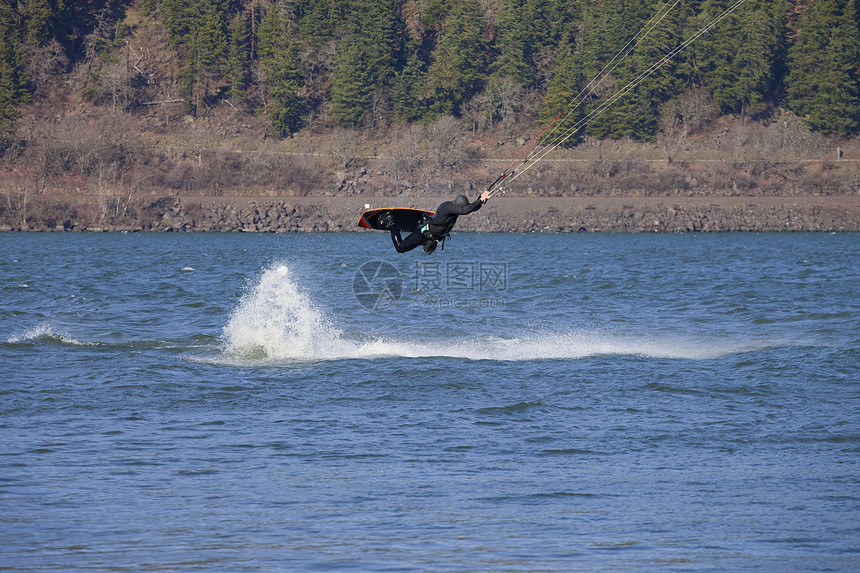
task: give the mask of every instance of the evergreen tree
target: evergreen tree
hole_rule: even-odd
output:
[[[426,72],[425,65],[418,52],[419,48],[415,47],[402,70],[396,76],[393,87],[392,103],[395,116],[400,119],[410,121],[422,118],[427,111],[426,100],[424,89],[426,81]]]
[[[19,106],[29,101],[30,95],[26,88],[26,79],[23,69],[23,59],[20,48],[19,41],[20,35],[14,25],[14,9],[11,0],[0,0],[0,130],[12,128],[16,119],[20,117]]]
[[[509,76],[523,86],[532,82],[534,78],[533,68],[534,30],[540,27],[540,22],[535,21],[535,16],[531,9],[531,4],[538,0],[503,0],[496,43],[500,54],[495,62],[496,76]]]
[[[647,141],[653,141],[656,131],[656,114],[650,92],[640,84],[637,88],[630,88],[597,115],[589,125],[588,132],[598,138],[604,138],[619,139],[626,136],[636,139]],[[617,89],[621,89],[627,86],[627,82],[621,82]]]
[[[694,49],[696,58],[701,65],[702,80],[724,112],[731,113],[743,113],[767,98],[774,89],[777,60],[781,44],[780,37],[787,11],[785,0],[755,0],[748,2],[723,20],[698,41]],[[699,22],[702,27],[717,17],[733,4],[727,0],[705,0]]]
[[[535,52],[542,49],[554,50],[567,36],[568,31],[573,24],[578,21],[584,0],[531,0],[533,4],[532,12],[535,22],[533,29]]]
[[[649,3],[651,11],[648,26],[637,39],[637,44],[631,58],[634,65],[634,72],[636,77],[646,73],[657,64],[661,66],[645,78],[641,84],[651,95],[652,104],[655,106],[679,94],[684,88],[686,83],[679,69],[679,57],[668,58],[666,57],[682,43],[681,33],[685,16],[679,6],[672,6],[673,2],[658,1]]]
[[[583,12],[581,24],[579,28],[575,54],[585,82],[596,77],[611,57],[610,50],[607,46],[606,33],[600,8],[589,0],[585,0],[585,6]]]
[[[579,2],[551,0],[503,0],[498,23],[495,28],[496,35],[494,46],[498,54],[494,63],[494,77],[511,77],[521,85],[535,87],[547,78],[540,77],[541,72],[539,60],[555,51],[573,16],[577,11]]]
[[[370,111],[375,94],[383,94],[387,92],[394,77],[398,51],[397,40],[399,23],[396,17],[394,0],[351,0],[350,16],[345,26],[348,35],[340,42],[330,92],[334,120],[343,125],[356,125],[365,120]]]
[[[199,113],[201,106],[209,95],[214,84],[222,78],[227,45],[227,0],[162,0],[162,17],[170,33],[171,43],[179,49],[186,64],[180,75],[182,83],[182,93],[188,100],[188,107],[195,114]]]
[[[203,52],[216,52],[220,55],[226,47],[228,4],[228,0],[161,0],[160,16],[170,34],[171,44],[176,47],[182,47],[187,46],[193,42],[197,42]]]
[[[258,53],[266,89],[270,97],[265,109],[270,121],[270,133],[280,137],[290,136],[300,128],[306,111],[306,99],[299,94],[304,84],[304,79],[298,69],[298,49],[296,39],[289,33],[286,23],[282,20],[275,7],[271,7],[266,13],[260,25],[258,44]]]
[[[483,17],[475,0],[452,0],[450,10],[442,23],[439,41],[433,53],[433,60],[428,73],[428,89],[432,100],[430,111],[436,115],[459,114],[462,105],[478,91],[482,82],[484,56],[482,39]]]
[[[51,39],[51,24],[53,11],[49,0],[29,0],[25,5],[25,16],[27,31],[27,43],[34,46],[41,45]]]
[[[559,63],[554,69],[553,74],[548,83],[547,92],[541,110],[539,118],[541,125],[547,125],[555,119],[555,124],[551,129],[551,138],[554,139],[576,125],[583,115],[581,102],[578,96],[584,82],[571,33],[563,40],[559,48]],[[566,140],[566,145],[572,145],[580,139],[583,130],[578,128],[577,133]]]
[[[607,59],[609,59],[630,42],[650,18],[652,14],[647,0],[604,0],[601,9],[604,23],[606,43],[605,47]]]
[[[858,14],[854,0],[819,0],[801,17],[799,34],[788,52],[788,74],[786,78],[786,107],[804,119],[811,128],[826,134],[834,134],[847,137],[856,134],[860,128],[860,37],[857,24]]]
[[[322,46],[335,35],[337,23],[342,21],[344,14],[348,9],[348,2],[344,0],[297,0],[298,22],[301,30],[302,38],[310,44],[316,46]]]
[[[282,65],[273,73],[269,77],[269,89],[273,100],[268,109],[272,133],[281,137],[291,136],[300,129],[307,111],[307,99],[300,95],[300,91],[304,84],[301,74],[297,71],[298,63],[298,49],[296,41],[293,39],[288,42],[283,54]]]
[[[562,60],[563,42],[571,38],[568,30],[578,23],[577,17],[581,8],[581,4],[588,0],[527,0],[524,10],[519,16],[519,25],[526,40],[523,44],[523,62],[525,71],[521,85],[538,91],[546,91],[548,82],[553,73],[553,68]],[[496,77],[505,75],[504,65],[497,62],[494,66]],[[500,24],[497,34],[502,38],[506,28]],[[499,57],[504,57],[504,51]]]
[[[637,87],[632,87],[605,111],[596,129],[603,129],[606,136],[615,138],[626,135],[638,139],[650,141],[655,138],[657,122],[657,110],[661,104],[680,92],[684,83],[679,76],[676,59],[667,57],[681,42],[680,33],[683,14],[678,7],[666,2],[647,2],[648,13],[637,11],[627,14],[625,19],[636,22],[636,27],[624,41],[627,50],[632,50],[629,56],[622,61],[615,74],[617,78],[616,91],[638,82]]]
[[[234,16],[230,26],[229,47],[224,69],[224,75],[229,85],[228,96],[234,104],[243,99],[247,81],[249,62],[248,27],[244,17],[241,13]]]
[[[450,11],[452,4],[458,0],[426,0],[421,18],[426,29],[433,29],[437,30],[442,27],[442,23]]]
[[[574,86],[573,92],[578,93],[582,92],[581,101],[577,101],[575,105],[579,106],[578,114],[585,117],[598,106],[602,100],[610,97],[614,88],[614,79],[600,75],[606,65],[612,56],[609,49],[603,49],[607,45],[606,36],[606,28],[601,7],[592,0],[585,0],[574,54],[569,66],[577,71],[581,82]],[[592,133],[593,126],[588,124],[580,133]]]
[[[701,37],[680,53],[675,64],[675,70],[687,85],[687,89],[694,86],[701,86],[703,79],[702,63],[699,58],[704,55],[698,47],[707,41],[707,37]],[[684,41],[692,37],[700,28],[702,18],[700,16],[702,0],[695,0],[681,4],[681,11],[680,40]]]
[[[646,86],[642,85],[632,90],[629,85],[654,62],[647,59],[649,55],[638,57],[632,51],[636,45],[634,39],[652,15],[639,3],[620,0],[606,0],[602,6],[591,5],[588,10],[591,25],[598,29],[588,34],[583,33],[583,43],[587,38],[591,43],[583,46],[582,55],[593,62],[583,62],[583,68],[588,70],[587,81],[597,80],[591,85],[597,97],[585,111],[589,114],[613,98],[612,102],[590,121],[587,132],[599,138],[619,138],[625,136],[648,140],[653,139],[656,120],[654,105]],[[597,76],[615,55],[620,53],[618,59],[605,71],[603,76]],[[603,17],[602,21],[597,19],[596,8]],[[605,49],[600,50],[601,42]]]
[[[53,40],[61,44],[70,56],[80,50],[80,42],[90,34],[100,25],[116,26],[114,37],[122,34],[121,14],[125,11],[125,3],[112,0],[89,0],[83,1],[61,0],[27,0],[18,4],[18,12],[23,21],[22,39],[30,46],[44,46]]]
[[[181,46],[187,43],[188,37],[193,31],[195,18],[199,17],[200,11],[199,6],[200,0],[161,0],[161,5],[159,13],[161,21],[163,22],[169,32],[171,45],[175,47]]]
[[[345,126],[355,126],[361,123],[370,109],[373,97],[373,87],[372,78],[365,57],[365,53],[359,44],[345,41],[338,54],[336,68],[332,79],[330,91],[333,119],[338,123]]]
[[[351,38],[355,39],[365,53],[365,60],[374,90],[382,91],[387,90],[394,75],[395,67],[399,51],[397,40],[400,22],[396,16],[396,0],[352,0],[348,25]]]
[[[203,0],[203,13],[199,25],[195,31],[195,38],[196,48],[199,60],[198,64],[200,73],[195,79],[202,97],[207,97],[215,81],[222,76],[223,66],[228,43],[227,30],[227,10],[224,0]]]
[[[757,3],[747,13],[743,14],[740,29],[742,38],[737,47],[737,55],[734,60],[736,69],[734,86],[726,86],[723,91],[726,107],[743,110],[769,99],[774,89],[778,64],[777,57],[781,49],[781,37],[786,23],[787,3],[783,0],[770,0]]]

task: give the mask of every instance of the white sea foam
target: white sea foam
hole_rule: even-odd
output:
[[[265,271],[260,280],[241,300],[223,331],[227,357],[258,359],[263,358],[280,360],[285,359],[325,359],[343,357],[343,346],[340,331],[333,327],[307,296],[299,290],[286,266],[281,265]]]
[[[612,336],[590,331],[579,331],[563,333],[525,333],[509,338],[488,337],[459,340],[437,340],[431,343],[405,340],[393,340],[383,339],[354,346],[354,358],[369,358],[391,356],[414,357],[442,357],[484,360],[517,361],[555,359],[577,359],[601,355],[633,355],[657,358],[702,360],[716,358],[753,349],[753,345],[740,343],[717,345],[712,342],[687,339],[652,339],[646,336]]]
[[[276,265],[264,271],[258,282],[243,297],[223,330],[224,351],[216,362],[284,362],[352,359],[443,357],[482,360],[517,361],[551,359],[577,359],[601,355],[632,355],[671,359],[712,359],[769,345],[738,341],[718,342],[712,339],[677,336],[655,336],[648,334],[609,334],[595,330],[572,330],[564,332],[530,331],[514,333],[509,337],[487,337],[420,340],[407,338],[373,337],[359,340],[345,336],[298,286],[290,270],[284,265]]]
[[[43,340],[44,341],[57,341],[66,344],[76,346],[94,346],[96,343],[82,341],[69,336],[65,334],[56,332],[50,325],[42,324],[31,329],[21,334],[11,336],[7,339],[7,343],[12,344],[18,344]]]

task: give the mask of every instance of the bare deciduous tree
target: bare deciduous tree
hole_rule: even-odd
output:
[[[29,53],[26,59],[27,67],[27,73],[30,81],[38,93],[43,87],[52,85],[51,79],[56,77],[63,72],[68,65],[68,59],[61,45],[55,40],[53,40],[43,46],[32,46],[28,48]]]
[[[111,109],[115,111],[119,100],[122,99],[124,104],[127,103],[130,80],[129,69],[125,61],[121,61],[114,63],[105,65],[100,73],[99,78],[103,91],[111,101]]]
[[[395,187],[405,178],[413,178],[422,164],[421,151],[421,144],[423,140],[423,129],[415,124],[407,124],[398,131],[393,139],[390,147],[393,160]]]
[[[691,134],[698,131],[717,114],[718,109],[707,91],[703,88],[693,88],[664,104],[660,114],[664,132],[677,136],[679,144]]]
[[[94,190],[99,208],[99,221],[103,221],[107,218],[115,218],[119,211],[120,200],[117,188],[121,177],[118,162],[112,162],[108,164],[102,163],[97,166],[94,184]]]
[[[370,112],[370,123],[373,128],[380,129],[386,128],[390,124],[391,108],[390,99],[380,92],[374,91]]]
[[[470,127],[473,134],[487,130],[488,124],[484,101],[485,97],[482,93],[472,98],[463,106],[462,110],[464,119],[469,122]]]
[[[29,205],[32,199],[34,192],[21,177],[17,177],[10,175],[5,175],[0,182],[0,187],[4,191],[6,206],[6,211],[11,215],[14,222],[24,228],[28,226],[27,218]]]
[[[336,128],[333,132],[328,148],[329,154],[334,157],[340,167],[346,170],[354,162],[358,154],[359,147],[355,133],[351,130],[344,128]]]
[[[128,40],[129,64],[133,72],[144,85],[155,86],[163,80],[163,73],[173,62],[176,54],[169,47],[167,33],[157,20],[148,20],[142,24]]]
[[[521,112],[524,99],[523,90],[515,80],[509,76],[498,78],[492,78],[487,84],[485,105],[490,118],[497,117],[501,128],[510,134],[516,122],[517,115]]]
[[[428,144],[432,158],[436,167],[440,170],[445,170],[456,166],[466,160],[468,155],[466,150],[464,129],[460,121],[451,116],[441,116],[427,127]]]

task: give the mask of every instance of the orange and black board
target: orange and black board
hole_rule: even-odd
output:
[[[370,229],[381,230],[389,230],[379,225],[379,220],[382,215],[386,213],[390,213],[397,227],[403,232],[411,232],[417,229],[420,224],[424,224],[435,212],[421,209],[405,208],[382,208],[378,209],[374,209],[363,212],[356,226],[358,226]]]

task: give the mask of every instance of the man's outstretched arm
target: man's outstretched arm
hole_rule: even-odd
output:
[[[484,191],[478,199],[471,203],[461,207],[452,202],[447,202],[441,205],[437,214],[438,215],[440,210],[446,213],[444,214],[459,215],[465,215],[473,212],[479,209],[486,202],[489,197],[489,191]]]

